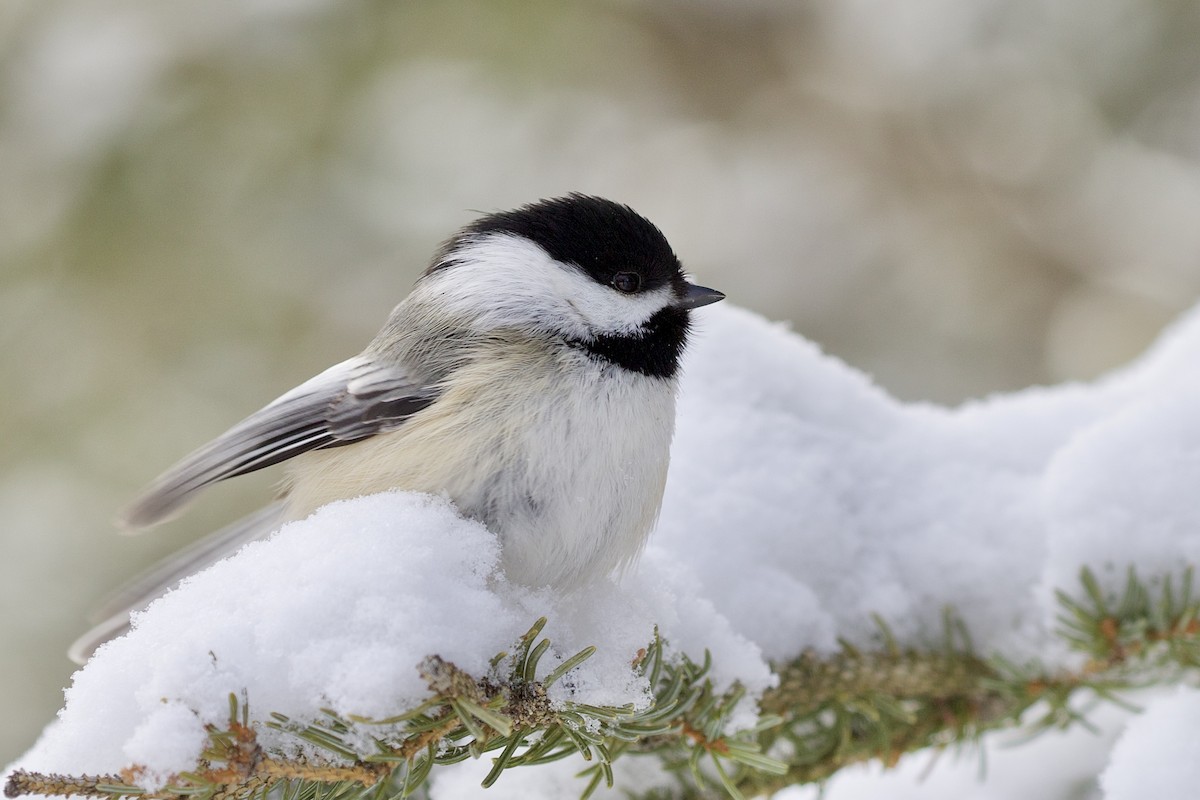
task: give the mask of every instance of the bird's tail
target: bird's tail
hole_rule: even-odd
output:
[[[203,569],[230,555],[247,542],[264,537],[276,529],[284,520],[285,501],[279,501],[249,515],[203,538],[159,563],[118,590],[113,597],[93,612],[92,619],[101,621],[74,642],[68,650],[69,658],[82,665],[100,645],[125,633],[129,628],[131,612],[140,609],[175,586],[182,579]]]

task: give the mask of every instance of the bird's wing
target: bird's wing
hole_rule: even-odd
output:
[[[408,371],[397,364],[381,364],[361,356],[342,362],[293,389],[179,462],[155,481],[121,516],[122,526],[134,530],[155,525],[176,513],[196,492],[217,481],[258,470],[315,449],[339,446],[398,428],[407,418],[429,405],[436,396],[437,390],[413,379]]]

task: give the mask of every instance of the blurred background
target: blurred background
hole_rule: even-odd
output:
[[[63,655],[95,601],[142,566],[263,502],[278,475],[247,478],[212,491],[185,519],[148,538],[119,538],[109,524],[116,510],[161,469],[277,394],[360,349],[411,284],[440,240],[476,215],[577,189],[629,202],[661,226],[690,270],[739,304],[784,321],[904,399],[951,403],[1032,384],[1090,378],[1132,358],[1200,293],[1200,6],[1187,0],[810,0],[594,0],[176,0],[8,0],[0,6],[0,553],[5,568],[0,587],[0,764],[18,756],[53,717],[72,669]]]

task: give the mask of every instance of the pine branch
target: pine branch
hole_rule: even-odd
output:
[[[634,663],[651,685],[655,702],[647,709],[550,703],[547,690],[595,652],[585,648],[539,681],[534,676],[550,641],[539,637],[546,621],[540,619],[518,643],[513,654],[498,653],[488,676],[476,677],[433,655],[418,667],[433,696],[423,704],[398,716],[377,720],[322,711],[316,720],[293,720],[275,713],[266,723],[252,723],[246,703],[230,697],[230,718],[224,728],[209,726],[209,744],[194,772],[174,776],[162,790],[150,793],[135,785],[141,773],[136,767],[111,776],[65,776],[15,772],[4,786],[8,798],[31,794],[160,800],[187,796],[203,800],[258,800],[279,789],[284,800],[369,800],[409,796],[423,786],[434,768],[491,753],[493,767],[482,784],[490,787],[509,767],[538,765],[577,754],[592,764],[580,776],[583,797],[613,782],[612,762],[619,758],[655,756],[678,778],[675,797],[711,796],[714,791],[736,798],[825,779],[847,765],[875,759],[892,766],[902,754],[926,748],[969,747],[988,731],[1025,725],[1030,731],[1087,723],[1073,705],[1082,692],[1117,703],[1125,689],[1180,680],[1200,668],[1200,609],[1190,572],[1149,585],[1130,572],[1121,593],[1105,593],[1091,572],[1083,571],[1079,597],[1059,593],[1061,635],[1071,647],[1089,657],[1083,668],[1071,673],[977,656],[962,624],[948,613],[941,646],[928,649],[900,648],[886,626],[877,619],[884,647],[865,652],[845,643],[832,657],[807,653],[775,668],[781,682],[761,699],[762,718],[752,730],[726,735],[726,723],[745,692],[739,685],[718,693],[707,676],[711,661],[668,660],[658,636]],[[255,732],[264,724],[307,743],[322,759],[302,759],[264,751]],[[355,742],[373,741],[373,752],[360,752]],[[1032,723],[1023,719],[1036,707]]]
[[[1081,571],[1082,597],[1077,599],[1060,590],[1060,636],[1075,650],[1090,656],[1081,671],[1049,671],[1037,664],[1017,665],[999,658],[983,659],[974,653],[964,627],[948,614],[942,648],[932,651],[900,650],[883,624],[884,651],[863,653],[845,643],[834,658],[820,659],[810,653],[776,669],[781,684],[762,698],[761,710],[780,715],[783,721],[758,737],[765,752],[776,752],[781,746],[793,753],[786,774],[747,773],[738,786],[746,793],[768,793],[790,785],[824,780],[846,766],[871,759],[893,766],[902,754],[928,748],[975,746],[985,732],[1018,727],[1035,706],[1041,712],[1028,727],[1031,734],[1088,722],[1076,708],[1081,693],[1126,706],[1119,693],[1136,688],[1179,681],[1200,667],[1200,602],[1193,591],[1193,573],[1189,567],[1176,584],[1168,575],[1156,588],[1140,580],[1131,568],[1121,593],[1105,593],[1090,570]]]

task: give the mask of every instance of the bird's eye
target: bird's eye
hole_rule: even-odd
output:
[[[638,273],[630,272],[620,272],[615,274],[612,280],[613,287],[624,293],[633,293],[638,291],[641,286],[641,278]]]

